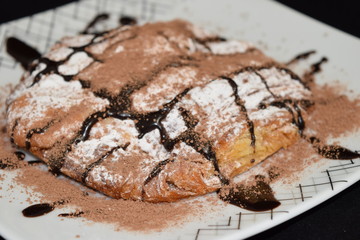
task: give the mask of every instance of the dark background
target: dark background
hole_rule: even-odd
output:
[[[248,239],[250,240],[269,239],[292,239],[360,239],[360,182],[354,185],[336,196],[314,208],[299,216],[276,227]],[[353,1],[297,0],[278,0],[278,1],[307,15],[360,38],[360,10],[357,6],[357,1]],[[0,23],[26,16],[65,4],[74,1],[68,0],[12,0],[4,1],[0,5]]]

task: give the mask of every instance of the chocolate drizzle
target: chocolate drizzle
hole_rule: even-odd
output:
[[[169,138],[167,133],[161,122],[161,120],[165,119],[168,114],[179,101],[181,99],[186,95],[189,90],[190,89],[185,89],[185,90],[176,96],[173,100],[166,104],[158,111],[145,114],[136,119],[136,126],[139,132],[139,138],[141,138],[146,134],[150,132],[155,129],[157,129],[160,131],[161,141],[166,149],[169,151],[173,149],[173,144],[169,144]]]
[[[321,67],[323,63],[325,63],[329,60],[325,57],[322,57],[319,61],[315,63],[310,66],[310,70],[304,73],[303,78],[306,82],[306,83],[310,83],[314,81],[314,75],[320,72],[322,69]]]
[[[85,120],[79,133],[79,137],[75,141],[76,143],[87,140],[92,127],[101,119],[110,117],[120,119],[120,120],[131,119],[135,121],[135,125],[139,133],[138,137],[141,138],[146,134],[156,129],[159,130],[161,138],[161,143],[169,152],[173,149],[176,143],[183,142],[192,147],[201,154],[208,160],[212,162],[215,170],[217,171],[222,182],[226,183],[228,180],[223,176],[221,174],[214,150],[212,148],[212,144],[208,141],[204,141],[200,134],[195,132],[194,129],[196,122],[190,116],[188,112],[183,109],[181,110],[185,123],[188,128],[183,134],[174,139],[171,139],[165,129],[161,122],[182,98],[188,93],[189,89],[186,89],[180,93],[172,100],[164,105],[160,110],[143,114],[132,112],[127,108],[130,108],[129,95],[134,91],[130,88],[126,91],[122,91],[120,94],[123,104],[119,104],[111,97],[104,93],[100,94],[104,97],[108,98],[111,103],[109,108],[105,111],[95,113]],[[84,182],[87,174],[92,168],[87,167],[86,175],[83,178]],[[96,165],[102,161],[95,164]]]
[[[319,61],[311,65],[311,70],[309,74],[312,75],[321,71],[321,66],[322,64],[327,62],[329,60],[325,57],[321,57],[323,58]]]
[[[256,137],[254,131],[254,125],[253,121],[251,121],[248,115],[247,110],[245,106],[243,101],[238,94],[238,87],[234,80],[228,77],[223,76],[220,78],[222,78],[228,81],[229,85],[231,86],[233,90],[233,94],[235,98],[235,102],[240,108],[240,110],[245,116],[251,138],[251,145],[254,149],[255,152]]]
[[[153,169],[149,175],[144,182],[144,185],[148,184],[151,180],[157,176],[158,176],[165,166],[169,163],[174,162],[174,159],[167,159],[165,160],[164,160],[158,163],[154,169],[153,167]]]
[[[301,109],[298,104],[303,104],[305,108],[306,107],[311,106],[311,104],[305,104],[309,102],[307,101],[295,101],[291,99],[281,99],[283,100],[276,101],[276,100],[268,104],[266,104],[262,102],[258,105],[260,109],[264,109],[268,106],[266,105],[273,106],[279,108],[283,108],[287,110],[292,116],[292,123],[296,125],[298,129],[300,135],[302,135],[303,131],[305,128],[305,122],[303,118],[301,113]]]
[[[297,55],[292,59],[286,63],[286,65],[290,65],[294,63],[296,63],[300,60],[306,59],[310,56],[316,53],[316,51],[315,50],[311,50],[303,53],[301,53]]]
[[[14,37],[9,37],[6,41],[6,49],[8,54],[21,64],[24,69],[28,69],[33,61],[41,57],[41,54],[34,48],[28,45],[22,41]]]
[[[81,180],[84,183],[86,183],[86,179],[90,171],[95,167],[102,163],[108,156],[112,154],[117,150],[121,148],[125,150],[129,144],[129,143],[123,146],[118,146],[113,148],[109,151],[107,152],[96,161],[87,166],[86,169],[82,175]]]
[[[100,60],[94,57],[91,53],[86,50],[87,47],[92,45],[98,35],[94,35],[94,36],[89,43],[84,45],[80,47],[69,47],[74,51],[68,55],[64,60],[58,61],[54,61],[46,57],[43,57],[38,60],[39,61],[38,65],[42,63],[46,65],[45,69],[36,74],[32,83],[30,86],[31,87],[40,81],[41,77],[45,75],[51,74],[55,74],[59,75],[63,77],[65,81],[70,81],[74,79],[75,75],[65,75],[60,73],[58,68],[65,63],[74,55],[77,53],[82,52],[86,53],[88,57],[92,58],[94,62],[101,62]]]
[[[109,18],[109,14],[107,13],[103,13],[99,14],[93,18],[93,20],[89,22],[89,23],[81,33],[82,34],[91,34],[91,31],[90,31],[94,26],[100,22],[101,22],[108,19]]]
[[[42,128],[38,128],[32,129],[27,133],[25,141],[25,146],[27,150],[28,148],[28,151],[31,147],[31,141],[30,143],[31,137],[35,134],[39,134],[43,133],[52,125],[53,121],[50,121],[46,126]]]

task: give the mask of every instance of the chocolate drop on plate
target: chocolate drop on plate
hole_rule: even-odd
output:
[[[16,61],[20,63],[24,69],[28,69],[31,63],[35,60],[41,57],[41,54],[34,48],[28,45],[22,41],[14,37],[9,37],[6,42],[6,49],[8,54],[13,57]]]
[[[137,20],[133,17],[127,16],[123,16],[119,19],[119,23],[122,25],[135,25],[137,24]]]
[[[43,203],[39,204],[35,204],[28,207],[23,210],[22,212],[25,217],[36,217],[44,215],[54,210],[54,205],[52,204],[46,203]]]
[[[270,186],[262,180],[258,180],[255,186],[248,187],[243,185],[230,186],[226,186],[222,188],[218,194],[221,200],[234,205],[248,210],[255,211],[265,211],[273,209],[279,206],[280,202],[274,197],[273,192]]]

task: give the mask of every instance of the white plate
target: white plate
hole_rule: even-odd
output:
[[[132,1],[102,0],[88,0],[74,3],[26,18],[0,25],[0,85],[17,82],[22,72],[21,68],[5,53],[4,40],[9,36],[16,36],[44,52],[58,39],[66,35],[74,35],[86,25],[92,17],[101,12],[110,12],[116,18],[122,14],[134,16],[143,21],[167,20],[177,18],[183,18],[212,31],[219,32],[226,37],[247,40],[255,43],[268,54],[279,60],[286,61],[298,53],[315,48],[319,54],[327,56],[330,60],[319,77],[319,82],[339,80],[357,93],[360,93],[360,84],[356,81],[360,73],[360,69],[357,65],[358,54],[360,50],[360,41],[356,38],[308,18],[275,2],[258,0],[247,1],[231,0],[214,1],[202,0],[190,1],[170,0],[136,0]],[[60,221],[56,212],[34,219],[24,218],[20,211],[28,205],[24,202],[27,196],[19,186],[8,192],[6,185],[11,181],[13,174],[7,173],[6,179],[1,182],[0,199],[0,234],[9,239],[75,239],[77,234],[83,239],[123,239],[171,239],[184,240],[221,239],[225,240],[245,238],[265,230],[289,219],[315,206],[348,187],[360,179],[360,160],[353,161],[328,161],[321,166],[315,165],[310,167],[312,173],[291,188],[276,187],[276,197],[282,201],[281,206],[272,211],[257,213],[230,206],[217,216],[189,222],[180,228],[175,228],[160,232],[143,235],[139,233],[123,231],[115,232],[110,225],[100,224],[89,225],[78,219],[67,219]],[[342,144],[351,149],[357,149],[355,143],[360,141],[359,134],[341,139]]]

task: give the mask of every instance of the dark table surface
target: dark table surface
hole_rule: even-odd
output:
[[[341,193],[312,209],[278,226],[250,238],[251,240],[266,239],[346,239],[360,239],[360,203],[360,181]],[[283,0],[278,1],[303,13],[314,18],[351,34],[360,38],[360,12],[357,6],[357,1],[349,1],[303,0],[299,1]],[[4,2],[0,8],[0,23],[26,16],[65,4],[74,1],[70,0],[34,0],[30,1],[26,0],[13,0]]]

